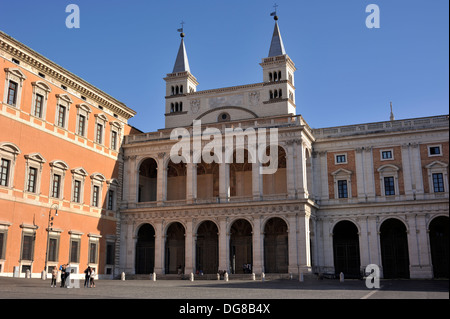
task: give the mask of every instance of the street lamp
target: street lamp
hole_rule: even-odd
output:
[[[48,230],[47,237],[47,244],[45,261],[44,276],[46,277],[44,277],[46,280],[47,274],[48,255],[49,245],[49,236],[51,229],[52,231],[53,221],[54,217],[50,216],[52,215],[52,210],[55,209],[55,216],[58,216],[58,208],[59,208],[58,204],[52,204],[49,210],[48,225],[47,232]]]

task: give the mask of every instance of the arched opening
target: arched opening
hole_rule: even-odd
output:
[[[230,231],[230,261],[231,273],[236,274],[251,273],[252,267],[252,227],[248,220],[240,219],[233,222]]]
[[[252,163],[249,163],[249,155],[248,151],[244,149],[245,150],[235,150],[233,154],[233,161],[230,165],[230,197],[252,197]],[[238,156],[237,152],[243,152],[243,156]]]
[[[175,222],[168,227],[166,234],[165,251],[165,274],[180,274],[184,273],[185,261],[185,230],[182,224]]]
[[[156,201],[157,195],[157,162],[152,158],[148,158],[142,162],[139,168],[139,181],[138,198],[138,202],[145,202]]]
[[[445,216],[441,216],[433,219],[429,226],[430,248],[431,252],[431,256],[433,268],[433,274],[434,278],[449,278],[449,218]]]
[[[218,271],[218,229],[215,223],[211,221],[204,221],[199,227],[197,231],[196,252],[196,269],[199,273],[210,274],[216,274]]]
[[[149,274],[154,272],[155,250],[155,231],[152,225],[148,224],[143,224],[139,229],[137,236],[136,249],[135,266],[135,270],[136,274]]]
[[[277,169],[275,173],[271,174],[262,174],[263,182],[263,195],[287,194],[286,155],[285,151],[283,147],[278,146],[277,163]],[[270,157],[270,145],[266,149],[266,155]],[[271,162],[261,164],[265,167],[270,166]]]
[[[202,200],[212,200],[219,197],[219,165],[215,162],[209,163],[205,163],[202,158],[202,162],[197,164],[197,199]]]
[[[333,249],[335,273],[338,275],[342,272],[345,276],[345,278],[360,278],[360,263],[359,240],[358,230],[355,224],[349,221],[340,221],[335,226],[333,230]]]
[[[176,164],[169,160],[167,171],[167,200],[186,200],[186,164],[182,162]]]
[[[264,268],[266,273],[288,273],[288,227],[283,219],[275,217],[268,220],[264,228]]]
[[[407,235],[407,229],[403,222],[395,218],[391,218],[383,222],[380,228],[380,236],[381,252],[383,272],[383,277],[387,279],[398,278],[409,278],[409,259]]]

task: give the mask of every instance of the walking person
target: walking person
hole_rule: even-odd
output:
[[[90,279],[92,270],[90,266],[89,266],[85,269],[84,274],[85,272],[85,279],[84,286],[85,288],[90,286]]]
[[[56,280],[58,271],[56,266],[54,267],[53,267],[52,271],[51,286],[52,287],[56,287]]]
[[[90,285],[91,289],[93,286],[95,289],[95,284],[94,280],[95,274],[95,270],[93,269],[91,269],[90,280]]]

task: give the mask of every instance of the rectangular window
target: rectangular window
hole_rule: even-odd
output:
[[[103,131],[103,127],[102,125],[97,123],[96,128],[96,141],[98,144],[102,144]]]
[[[48,261],[55,262],[59,261],[58,260],[58,238],[50,238],[49,241],[49,245],[48,250],[49,248],[48,255]]]
[[[93,242],[90,242],[89,255],[89,263],[96,264],[97,262],[97,243]]]
[[[73,263],[79,263],[79,241],[77,240],[72,239],[70,243],[70,262]]]
[[[116,150],[117,146],[117,132],[113,131],[112,130],[111,141],[111,149]]]
[[[336,163],[346,163],[346,155],[336,155]]]
[[[385,194],[386,196],[395,195],[395,188],[394,181],[394,177],[384,177]]]
[[[92,201],[92,206],[97,207],[98,207],[99,195],[99,186],[95,186],[94,184],[93,188]]]
[[[338,198],[348,198],[347,180],[338,180]]]
[[[58,109],[58,114],[57,125],[63,128],[65,127],[66,109],[64,106],[60,105]]]
[[[85,131],[86,117],[83,115],[79,115],[78,128],[78,135],[84,136],[85,135]]]
[[[73,197],[73,201],[77,203],[80,203],[81,199],[81,181],[75,180],[74,183]]]
[[[113,190],[109,190],[108,193],[108,200],[107,209],[109,210],[113,210],[114,206],[114,192]]]
[[[57,174],[54,174],[53,178],[52,191],[52,197],[55,198],[59,198],[60,196],[61,176]]]
[[[432,174],[433,182],[434,193],[440,192],[444,192],[444,185],[443,174],[441,173],[434,173]]]
[[[17,83],[13,81],[9,81],[8,92],[7,99],[7,103],[10,105],[16,105],[17,95],[17,91],[18,85]]]
[[[392,159],[392,151],[388,150],[390,151],[382,151],[382,159]]]
[[[28,180],[27,191],[33,193],[37,192],[36,191],[37,170],[36,168],[30,167],[29,169]]]
[[[33,258],[33,248],[34,238],[34,234],[24,234],[23,237],[22,245],[22,249],[21,260],[32,260]]]
[[[44,99],[42,95],[38,94],[36,94],[35,99],[34,116],[41,118],[42,116],[43,103],[43,99]]]
[[[441,153],[440,146],[431,146],[433,147],[429,147],[429,154],[432,155],[440,155]]]
[[[0,186],[8,186],[9,182],[9,176],[10,164],[10,160],[3,159],[1,160],[0,173]]]

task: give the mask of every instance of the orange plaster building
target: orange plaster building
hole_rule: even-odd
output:
[[[120,183],[121,143],[124,136],[138,132],[126,122],[136,114],[132,109],[7,35],[0,31],[0,276],[41,276],[44,269],[48,272],[62,264],[68,264],[82,273],[89,264],[100,275],[114,276],[114,266],[118,251],[119,205],[121,194]]]

